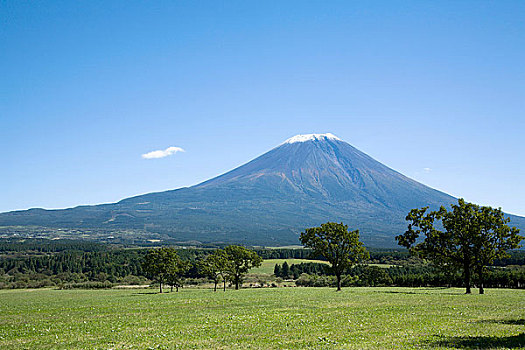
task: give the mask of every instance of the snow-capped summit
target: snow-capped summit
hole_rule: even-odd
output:
[[[322,140],[326,139],[342,141],[341,139],[330,133],[326,133],[322,134],[303,134],[297,135],[288,139],[283,143],[288,144],[299,142],[305,142],[309,141]]]
[[[381,163],[331,134],[297,135],[256,158],[232,170],[194,186],[167,191],[147,194],[121,200],[117,203],[48,211],[40,209],[5,213],[0,213],[0,236],[4,226],[32,226],[116,232],[133,229],[138,240],[156,237],[167,242],[193,242],[271,246],[297,244],[300,231],[327,221],[346,223],[352,230],[359,229],[364,244],[374,247],[397,247],[394,236],[407,230],[406,215],[411,209],[429,206],[432,210],[456,202],[455,198],[410,179]],[[525,230],[525,218],[512,216],[512,223]]]

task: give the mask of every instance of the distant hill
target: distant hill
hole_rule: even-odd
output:
[[[306,228],[328,221],[344,222],[353,229],[359,228],[364,242],[369,246],[384,247],[396,246],[393,237],[405,231],[406,227],[405,216],[411,208],[427,206],[434,208],[456,202],[456,198],[417,182],[389,168],[331,134],[311,134],[292,137],[282,144],[259,157],[231,171],[195,186],[128,198],[117,203],[89,206],[83,206],[61,210],[34,209],[0,214],[0,226],[38,226],[58,228],[83,228],[95,230],[130,229],[149,231],[180,241],[190,241],[206,243],[239,243],[272,246],[298,243],[298,235]],[[512,224],[525,230],[525,217],[511,216]]]

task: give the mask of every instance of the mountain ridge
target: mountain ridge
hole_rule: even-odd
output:
[[[298,234],[306,228],[328,221],[341,221],[347,223],[352,229],[359,228],[364,242],[369,245],[395,247],[393,237],[406,229],[405,216],[411,208],[427,206],[434,208],[456,202],[454,197],[413,180],[379,162],[332,134],[308,134],[295,136],[260,156],[225,173],[193,186],[130,197],[115,203],[48,211],[41,209],[37,212],[21,211],[0,214],[0,226],[23,223],[49,227],[63,227],[105,229],[134,229],[152,232],[183,241],[277,245],[298,243]],[[525,219],[511,216],[521,222],[520,227],[525,227]]]

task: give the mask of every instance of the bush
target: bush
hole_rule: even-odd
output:
[[[343,287],[357,286],[359,282],[359,278],[358,276],[344,275],[343,277],[342,275],[341,283]]]
[[[118,280],[118,284],[125,285],[139,285],[148,284],[149,280],[142,276],[128,275]]]
[[[30,288],[41,288],[46,287],[55,286],[55,285],[51,280],[47,279],[43,280],[33,280],[28,282],[27,287]]]
[[[325,276],[311,275],[303,273],[299,277],[296,281],[296,286],[313,287],[332,287],[336,286],[336,280],[335,276]]]

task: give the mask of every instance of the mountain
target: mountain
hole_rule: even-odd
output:
[[[91,206],[83,206],[61,210],[34,209],[0,214],[0,226],[36,226],[43,227],[109,231],[134,230],[157,233],[162,237],[184,242],[257,244],[270,246],[298,243],[298,236],[305,228],[329,221],[345,222],[353,229],[359,228],[364,242],[369,246],[384,247],[395,247],[394,236],[404,232],[406,228],[405,216],[411,208],[427,206],[434,208],[456,202],[456,198],[417,182],[393,170],[331,134],[310,134],[292,137],[282,144],[259,157],[229,172],[194,186],[156,193],[152,193],[125,199],[117,203]],[[525,228],[525,218],[512,217],[512,224]]]

